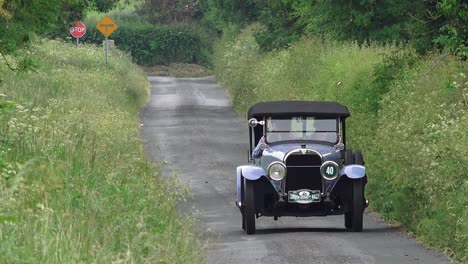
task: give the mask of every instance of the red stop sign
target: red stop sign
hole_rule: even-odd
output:
[[[83,23],[79,22],[77,22],[74,26],[70,28],[70,33],[73,37],[78,38],[80,38],[84,36],[86,32],[86,27]]]

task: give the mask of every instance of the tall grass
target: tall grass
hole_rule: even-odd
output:
[[[143,72],[133,65],[128,56],[116,50],[112,54],[108,67],[104,62],[101,49],[90,46],[79,47],[54,41],[45,41],[34,45],[29,55],[37,65],[34,71],[14,73],[0,63],[0,204],[0,263],[201,263],[203,259],[200,244],[191,229],[194,220],[177,212],[176,204],[188,194],[174,179],[162,180],[156,167],[146,160],[139,139],[138,110],[147,99],[149,87]]]
[[[387,45],[344,43],[321,39],[307,38],[285,50],[261,53],[253,35],[258,25],[252,25],[243,30],[236,38],[228,34],[215,44],[214,70],[218,79],[228,90],[238,111],[244,114],[251,105],[259,101],[282,100],[332,100],[348,105],[352,115],[348,122],[348,147],[364,150],[369,179],[367,193],[372,208],[387,218],[399,221],[411,232],[428,244],[444,250],[455,260],[468,261],[468,156],[467,149],[468,88],[466,63],[450,57],[442,58],[435,56],[420,58],[410,49]]]
[[[468,262],[468,84],[466,62],[461,62],[451,58],[442,60],[430,57],[413,69],[406,77],[399,80],[381,102],[382,108],[379,114],[378,129],[368,155],[369,173],[377,179],[369,183],[374,207],[387,216],[397,220],[407,226],[409,230],[430,245],[439,247],[456,259],[464,262]]]

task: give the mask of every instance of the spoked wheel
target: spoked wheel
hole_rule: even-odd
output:
[[[353,193],[352,210],[350,219],[351,221],[351,227],[352,231],[357,232],[361,232],[363,229],[363,215],[365,206],[364,197],[364,184],[363,179],[356,179],[358,180],[353,180]],[[345,218],[346,220],[346,216],[345,214]]]
[[[255,216],[255,210],[254,191],[254,187],[253,182],[244,178],[244,186],[245,194],[244,192],[245,198],[244,206],[243,219],[243,223],[244,229],[248,235],[254,234],[256,230],[255,221],[256,221]]]

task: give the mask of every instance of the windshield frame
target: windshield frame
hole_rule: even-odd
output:
[[[327,117],[305,116],[281,117],[275,117],[269,116],[264,118],[265,124],[263,127],[263,135],[267,144],[272,145],[288,143],[303,143],[310,142],[329,145],[334,145],[342,141],[343,136],[342,134],[341,121],[339,117],[333,118]],[[335,126],[334,131],[326,130],[318,132],[319,133],[336,133],[336,139],[334,142],[325,140],[301,138],[297,138],[278,140],[273,141],[269,140],[268,141],[269,135],[273,131],[269,131],[269,126],[271,126],[271,121],[276,120],[285,120],[291,122],[290,130],[292,126],[292,122],[300,120],[300,121],[304,122],[303,125],[310,126],[307,122],[312,119],[315,123],[316,120],[331,120],[335,121]],[[287,133],[317,133],[314,128],[314,131],[308,130],[308,128],[303,128],[307,130],[297,131],[290,131]]]

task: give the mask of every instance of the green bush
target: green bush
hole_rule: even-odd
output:
[[[112,52],[109,66],[100,57],[103,50],[87,45],[78,47],[54,41],[47,41],[34,45],[28,52],[37,65],[34,71],[13,72],[0,64],[0,171],[0,263],[203,263],[201,246],[192,229],[193,219],[179,214],[175,207],[188,194],[173,179],[163,180],[156,167],[146,160],[139,136],[138,110],[146,102],[149,92],[149,85],[144,73],[133,64],[128,56],[118,51]]]
[[[442,249],[456,260],[466,261],[468,244],[467,240],[468,198],[467,150],[468,88],[466,64],[450,57],[442,59],[430,57],[421,59],[413,50],[390,45],[342,43],[325,39],[306,38],[284,50],[260,54],[254,35],[258,27],[254,25],[244,29],[237,38],[224,37],[215,44],[214,70],[219,81],[227,88],[237,110],[244,114],[251,105],[259,101],[282,100],[334,100],[348,106],[352,114],[347,123],[348,146],[363,149],[369,177],[369,184],[366,190],[372,208],[387,218],[397,220],[420,239],[431,245]]]
[[[181,63],[210,64],[210,45],[208,35],[199,27],[192,25],[164,25],[156,26],[141,24],[128,24],[126,25],[121,25],[109,38],[115,41],[116,47],[130,53],[135,62],[142,65],[151,66],[162,64]],[[95,27],[88,27],[87,33],[81,40],[86,43],[93,43],[101,45],[105,38]]]
[[[402,222],[412,232],[432,246],[437,246],[445,250],[456,259],[466,261],[468,246],[468,180],[468,150],[466,146],[468,139],[468,84],[466,64],[451,58],[442,59],[430,57],[413,69],[411,73],[397,81],[391,87],[390,92],[382,99],[378,123],[378,128],[373,145],[368,154],[368,169],[370,176],[376,178],[368,185],[371,190],[370,197],[374,203],[373,207],[382,212],[387,216]]]

